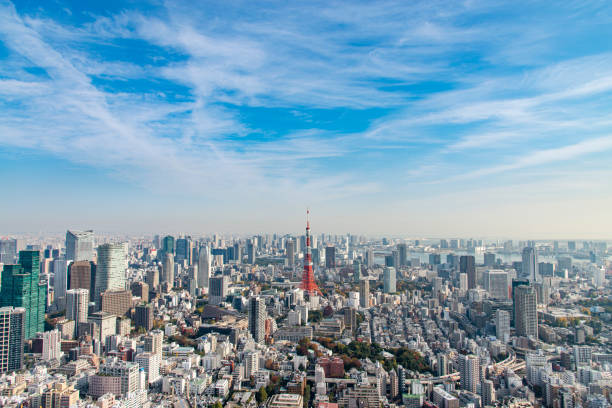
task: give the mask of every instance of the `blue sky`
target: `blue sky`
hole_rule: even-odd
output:
[[[122,232],[218,232],[301,231],[305,206],[312,208],[313,228],[324,231],[416,236],[610,238],[612,195],[612,5],[607,1],[525,2],[466,1],[460,2],[412,1],[203,2],[145,1],[72,2],[59,0],[44,2],[0,0],[0,170],[4,183],[0,220],[4,232],[57,231],[70,227]]]

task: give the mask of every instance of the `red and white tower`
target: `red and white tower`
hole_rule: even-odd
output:
[[[310,295],[318,294],[322,296],[322,294],[315,281],[314,278],[313,266],[311,248],[310,227],[309,220],[309,210],[307,210],[306,242],[306,246],[304,250],[304,267],[301,285],[301,287],[304,291]]]

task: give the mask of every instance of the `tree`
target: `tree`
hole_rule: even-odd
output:
[[[311,395],[311,388],[309,384],[306,384],[304,391],[303,406],[306,408],[309,406],[310,399]]]
[[[266,401],[268,397],[265,387],[261,387],[258,391],[256,395],[257,402],[260,404]]]

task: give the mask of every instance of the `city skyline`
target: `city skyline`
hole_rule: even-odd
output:
[[[0,1],[0,173],[5,175],[5,190],[16,198],[0,203],[2,234],[73,229],[126,233],[165,231],[244,233],[302,230],[304,206],[309,205],[314,213],[313,231],[395,236],[540,238],[545,239],[609,239],[612,164],[607,160],[612,148],[611,127],[607,116],[612,84],[612,54],[605,39],[612,35],[612,8],[605,3],[526,4],[518,9],[511,3],[355,2],[253,5],[207,1],[195,4],[145,2],[101,5],[59,1],[52,4]]]

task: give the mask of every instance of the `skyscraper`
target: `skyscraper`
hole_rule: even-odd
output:
[[[19,264],[15,265],[4,265],[4,269],[1,277],[0,306],[12,306],[18,308],[22,307],[26,309],[25,324],[25,339],[29,339],[34,337],[36,333],[44,331],[44,321],[46,301],[46,283],[39,282],[39,274],[40,268],[39,259],[40,255],[39,251],[19,251]]]
[[[521,276],[533,282],[538,281],[537,264],[537,258],[536,251],[534,247],[525,247],[522,252]]]
[[[165,253],[163,256],[162,277],[161,281],[169,283],[171,288],[174,287],[174,279],[175,281],[174,272],[174,256],[170,253]]]
[[[208,246],[202,246],[200,249],[198,259],[198,276],[197,281],[198,287],[203,288],[209,288],[209,281],[211,270],[211,257],[210,250]]]
[[[475,264],[475,260],[474,256],[468,255],[464,255],[460,257],[460,273],[466,273],[468,278],[468,289],[475,289],[477,286],[477,282]]]
[[[253,243],[254,239],[255,238],[247,240],[247,263],[252,265],[255,264],[256,258],[256,246],[254,242]]]
[[[384,267],[383,284],[383,289],[385,293],[396,293],[396,269],[393,267]]]
[[[361,264],[360,260],[356,259],[354,260],[353,261],[353,278],[355,283],[359,283],[361,279]]]
[[[448,373],[448,358],[446,354],[443,353],[439,353],[437,357],[437,375],[440,376],[446,376]]]
[[[66,234],[66,260],[79,261],[89,261],[93,259],[94,243],[94,237],[93,230],[81,231],[72,231],[68,230]]]
[[[488,267],[490,267],[494,266],[496,261],[496,257],[495,253],[485,253],[484,256],[484,265]]]
[[[367,279],[362,279],[360,282],[359,286],[360,300],[360,307],[364,308],[368,308],[369,306],[369,280]]]
[[[399,266],[402,267],[407,266],[407,246],[405,243],[401,243],[397,245],[397,249],[399,254]]]
[[[68,289],[79,289],[79,288],[88,290],[91,302],[92,301],[95,287],[95,280],[96,264],[90,261],[75,261],[70,264],[68,268],[68,276],[69,274],[68,283]]]
[[[325,248],[325,264],[326,268],[335,268],[336,266],[335,253],[336,253],[335,249],[337,249],[333,246],[329,245]]]
[[[534,288],[531,286],[521,285],[514,288],[514,306],[515,314],[514,319],[517,336],[532,336],[537,338],[538,334],[538,322],[537,315],[536,294]]]
[[[96,305],[100,306],[100,297],[101,293],[107,290],[124,290],[126,286],[127,258],[126,244],[122,243],[109,243],[98,246],[97,251],[97,258],[98,264],[96,270],[94,294],[94,300]]]
[[[186,237],[184,238],[180,238],[176,240],[176,254],[175,258],[177,262],[184,261],[182,260],[187,260],[189,265],[191,262],[191,250],[193,246],[192,242],[190,237]]]
[[[496,337],[500,340],[504,342],[508,342],[510,335],[510,315],[508,311],[500,309],[496,310],[495,322],[496,326]]]
[[[19,370],[23,367],[25,332],[26,308],[0,307],[0,373],[5,373],[10,371]]]
[[[508,299],[508,275],[506,271],[502,270],[487,270],[484,274],[484,282],[485,290],[487,290],[490,298],[497,299]]]
[[[366,263],[369,268],[373,267],[374,263],[374,252],[372,248],[368,248],[366,251]]]
[[[71,289],[66,292],[66,319],[71,320],[75,322],[73,335],[75,338],[78,333],[78,328],[79,324],[87,323],[88,319],[88,314],[89,292],[87,289],[77,288],[79,289]]]
[[[287,266],[292,267],[294,266],[295,260],[295,242],[292,238],[287,240],[286,244],[286,248]]]
[[[68,269],[70,261],[59,259],[53,261],[53,267],[54,277],[53,281],[54,295],[54,302],[58,310],[64,310],[65,306],[65,300],[66,292],[68,285]]]
[[[259,343],[263,342],[265,338],[265,330],[266,308],[264,299],[259,297],[252,297],[249,299],[248,316],[248,328],[254,340]]]
[[[107,290],[102,293],[100,297],[101,299],[101,310],[110,314],[112,314],[118,317],[122,317],[128,313],[132,307],[132,294],[130,290]]]
[[[146,281],[151,291],[155,291],[158,289],[159,285],[159,271],[157,267],[156,267],[149,269],[147,272]]]
[[[209,303],[214,305],[218,305],[225,300],[227,296],[228,288],[228,276],[217,276],[209,279]]]
[[[400,266],[400,258],[399,251],[395,250],[393,250],[391,254],[393,264],[390,266],[392,266],[397,270],[395,271],[399,270]]]
[[[173,236],[165,236],[162,240],[162,249],[161,247],[162,254],[169,253],[173,255],[174,255],[175,247],[175,240]]]
[[[153,327],[153,322],[154,318],[153,309],[150,304],[145,304],[136,306],[135,315],[135,328],[143,328],[146,332],[150,331]]]
[[[144,337],[144,351],[152,353],[159,356],[161,361],[164,334],[162,330],[157,329],[150,331],[148,335]]]
[[[471,392],[476,394],[480,378],[480,362],[478,356],[474,355],[467,355],[459,354],[460,388]]]
[[[18,243],[17,239],[0,238],[0,263],[7,264],[12,264],[16,261],[18,248]]]
[[[61,356],[61,337],[59,331],[56,329],[48,331],[42,333],[43,349],[42,353],[42,357],[43,361],[60,360]]]

